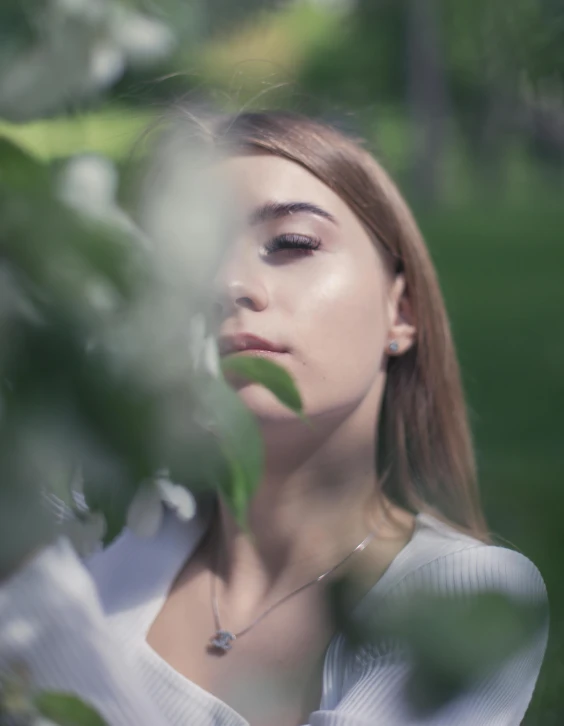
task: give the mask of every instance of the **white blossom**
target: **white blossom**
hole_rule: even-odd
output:
[[[167,506],[175,511],[177,517],[183,521],[187,521],[193,518],[196,508],[194,497],[185,487],[174,483],[163,477],[159,477],[156,482],[157,488],[163,501]]]
[[[59,177],[59,195],[63,201],[77,210],[96,215],[101,215],[115,209],[116,205],[115,201],[118,184],[118,174],[114,164],[108,159],[102,156],[94,154],[82,154],[71,158],[65,165]]]
[[[128,510],[127,519],[127,525],[137,536],[149,538],[157,534],[161,526],[164,515],[163,504],[174,511],[177,517],[183,521],[187,521],[194,516],[196,509],[194,497],[185,487],[171,482],[165,472],[160,472],[153,480],[140,486]]]
[[[133,239],[141,245],[147,245],[141,231],[119,205],[117,201],[117,193],[119,182],[119,175],[114,163],[106,157],[93,153],[85,153],[73,156],[64,164],[58,175],[57,184],[57,194],[61,201],[80,214],[113,227],[119,232],[125,234],[129,239]],[[92,279],[92,285],[85,290],[85,296],[92,295],[92,301],[95,307],[102,307],[109,311],[115,307],[115,293],[100,278]]]
[[[216,378],[218,378],[220,374],[220,359],[217,341],[213,335],[208,335],[204,344],[203,359],[202,357],[204,369],[211,375]]]
[[[139,65],[165,58],[172,50],[174,46],[174,37],[170,30],[160,22],[141,14],[128,12],[122,13],[116,18],[112,30],[112,35],[116,43],[122,50],[126,58],[132,63]]]
[[[89,83],[95,88],[104,88],[110,86],[121,77],[126,67],[126,57],[122,49],[118,46],[112,43],[108,38],[101,42],[93,44],[90,53],[88,68]]]
[[[193,366],[196,371],[202,370],[216,378],[220,375],[220,362],[217,342],[214,336],[207,333],[205,319],[203,313],[196,313],[191,318],[189,324],[189,331]]]
[[[32,42],[12,43],[0,49],[0,115],[18,121],[34,118],[56,110],[70,100],[86,98],[106,89],[118,80],[128,66],[139,66],[161,60],[173,51],[175,40],[172,31],[160,21],[130,8],[121,0],[43,0],[32,16]]]

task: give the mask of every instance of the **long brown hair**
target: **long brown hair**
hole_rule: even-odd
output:
[[[303,116],[282,112],[259,112],[198,121],[197,135],[215,146],[273,154],[299,164],[338,194],[358,217],[374,242],[388,253],[397,272],[403,272],[417,331],[417,342],[402,356],[389,358],[386,385],[380,418],[377,467],[383,493],[393,501],[414,512],[425,511],[432,513],[485,541],[489,539],[477,489],[475,460],[457,360],[446,312],[436,273],[421,233],[408,206],[393,181],[371,154],[358,142],[327,125]],[[186,110],[192,122],[197,120]]]

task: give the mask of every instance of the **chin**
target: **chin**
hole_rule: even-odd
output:
[[[285,421],[298,420],[297,415],[292,411],[278,401],[278,399],[269,391],[259,384],[251,383],[246,383],[245,385],[235,387],[240,398],[247,408],[251,410],[256,417],[260,420],[269,421]]]

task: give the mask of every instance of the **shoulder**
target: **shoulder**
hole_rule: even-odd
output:
[[[405,561],[403,571],[396,578],[394,590],[409,588],[426,589],[438,594],[470,594],[480,592],[497,591],[514,598],[540,602],[547,600],[546,588],[542,576],[533,562],[521,553],[501,546],[490,545],[458,532],[453,528],[425,514],[422,526],[412,541],[413,555]]]
[[[522,554],[504,547],[481,544],[462,549],[431,561],[419,570],[405,575],[404,586],[415,586],[438,595],[460,596],[493,592],[501,594],[513,600],[539,604],[547,603],[548,599],[545,584],[539,571],[532,561]]]
[[[440,723],[520,723],[531,697],[545,652],[548,632],[548,615],[546,589],[537,567],[521,553],[502,547],[485,544],[428,515],[418,515],[414,535],[373,589],[357,606],[352,619],[354,642],[345,636],[334,643],[327,662],[328,676],[336,686],[327,692],[324,704],[330,708],[344,709],[369,708],[372,718],[381,713],[385,720],[394,712],[397,723],[412,723],[413,714],[407,707],[415,683],[425,692],[438,694],[458,682],[466,685],[442,705]]]
[[[140,537],[127,529],[108,547],[92,556],[85,564],[96,586],[100,600],[107,614],[132,608],[132,603],[139,604],[160,596],[170,587],[179,569],[194,550],[206,529],[207,521],[205,517],[196,517],[188,523],[180,520],[170,511],[166,511],[159,533],[149,538]]]

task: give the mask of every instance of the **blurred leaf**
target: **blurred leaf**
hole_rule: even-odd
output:
[[[531,604],[513,600],[501,593],[489,592],[458,600],[426,596],[417,598],[417,612],[410,610],[409,623],[404,623],[409,643],[415,658],[415,666],[409,688],[411,702],[418,713],[432,713],[480,679],[490,674],[523,647],[539,629],[544,619],[544,608]]]
[[[228,505],[236,521],[243,530],[247,530],[246,513],[251,499],[255,489],[251,479],[246,475],[242,465],[235,457],[231,455],[227,446],[224,446],[226,457],[230,467],[230,477],[221,480],[221,485],[220,492],[224,500]]]
[[[194,397],[175,395],[172,404],[161,406],[165,411],[164,420],[159,418],[159,424],[156,430],[158,455],[162,465],[166,464],[171,480],[185,486],[193,495],[216,489],[219,481],[225,480],[229,475],[229,467],[222,450],[219,438],[206,429],[203,423],[197,421],[201,406],[199,401],[195,401]],[[173,413],[169,411],[174,406]]]
[[[0,135],[10,139],[42,161],[58,160],[80,153],[100,153],[110,158],[117,159],[125,158],[130,152],[132,145],[153,119],[154,110],[136,107],[132,109],[125,106],[112,105],[101,109],[95,108],[82,109],[71,116],[64,116],[21,124],[16,124],[0,121]]]
[[[47,168],[39,162],[14,141],[9,140],[0,136],[0,186],[9,184],[12,188],[23,189],[45,185],[49,182]]]
[[[234,373],[238,376],[262,384],[276,396],[278,400],[293,411],[299,414],[304,413],[300,394],[292,377],[284,368],[269,360],[262,358],[247,356],[230,355],[223,358],[221,366],[224,373]]]
[[[253,414],[242,402],[235,391],[226,383],[220,379],[213,379],[205,394],[206,403],[211,417],[210,428],[219,438],[220,446],[230,466],[230,473],[219,480],[218,484],[221,494],[236,520],[242,528],[246,528],[246,510],[261,480],[263,470],[264,456],[262,438],[258,424]]]
[[[36,711],[31,700],[30,672],[22,661],[11,661],[8,670],[4,669],[0,677],[0,726],[25,726],[35,723]]]
[[[136,6],[126,0],[111,0],[87,3],[38,2],[33,3],[33,12],[26,6],[15,13],[15,7],[0,10],[0,37],[4,42],[0,44],[0,115],[12,121],[24,121],[64,111],[78,102],[99,98],[99,94],[114,85],[128,67],[145,67],[162,63],[171,53],[176,41],[171,28],[150,15],[138,12]],[[6,33],[5,20],[11,30]]]
[[[479,680],[489,675],[526,645],[546,622],[546,608],[542,605],[515,600],[500,592],[493,591],[460,597],[437,596],[424,592],[414,592],[384,611],[371,610],[370,615],[358,617],[353,614],[354,600],[354,582],[348,576],[333,583],[329,600],[335,621],[353,649],[375,647],[377,652],[395,649],[412,663],[406,698],[418,716],[432,714],[473,686]]]
[[[30,183],[30,189],[18,189],[9,177],[7,186],[0,185],[0,252],[7,263],[13,266],[31,298],[64,317],[68,324],[95,325],[106,311],[97,304],[96,294],[102,285],[120,302],[130,294],[136,271],[135,262],[138,255],[124,236],[99,224],[85,221],[55,198],[48,185]],[[26,178],[37,179],[39,175],[28,161]],[[23,177],[18,177],[15,182],[20,183]]]
[[[106,726],[106,723],[92,707],[87,705],[75,696],[68,694],[44,691],[38,694],[34,699],[36,707],[41,714],[47,718],[55,722],[60,726]]]
[[[46,515],[46,509],[40,495],[39,487],[52,477],[58,463],[58,452],[53,452],[47,466],[42,454],[33,446],[34,441],[28,430],[24,416],[13,416],[5,404],[0,419],[0,580],[11,573],[32,551],[39,549],[49,542],[53,534],[53,523]]]
[[[100,432],[101,443],[115,453],[126,457],[130,464],[132,478],[138,481],[150,477],[158,465],[156,453],[152,447],[157,421],[158,398],[143,387],[142,383],[127,378],[125,373],[121,375],[112,371],[103,357],[91,355],[87,365],[83,365],[77,385],[76,395],[79,409],[91,426]]]

